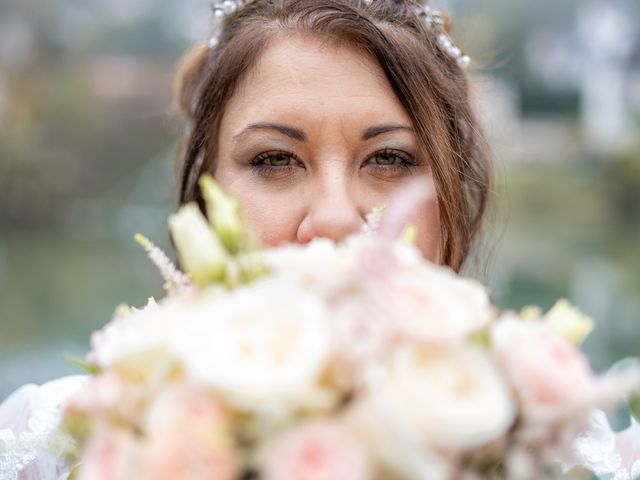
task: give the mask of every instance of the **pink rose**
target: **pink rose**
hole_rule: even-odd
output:
[[[151,406],[147,418],[146,424],[148,437],[145,444],[145,470],[146,478],[156,480],[192,479],[221,480],[237,478],[238,464],[229,429],[229,413],[215,396],[206,391],[185,387],[177,387],[163,392]]]
[[[538,321],[524,321],[510,314],[502,318],[492,330],[493,347],[512,384],[527,408],[569,408],[586,404],[594,393],[595,380],[585,355],[546,325]]]
[[[146,421],[147,432],[151,435],[165,431],[170,431],[176,428],[181,429],[200,430],[208,432],[225,429],[230,419],[230,413],[217,396],[207,390],[188,386],[178,385],[164,390],[155,398],[148,411]]]
[[[152,480],[175,480],[179,479],[202,480],[230,480],[238,477],[238,462],[234,451],[213,442],[207,444],[180,432],[175,432],[173,436],[155,436],[149,439],[145,447],[145,479]]]
[[[89,442],[84,452],[78,475],[78,480],[128,480],[134,478],[141,478],[139,474],[140,470],[139,457],[140,446],[133,435],[129,432],[122,430],[104,430],[96,433]]]
[[[394,275],[377,285],[373,284],[369,293],[371,302],[381,309],[381,314],[386,314],[401,334],[420,341],[440,343],[459,342],[465,341],[469,335],[480,330],[489,324],[494,314],[486,290],[477,282],[456,276],[450,271],[434,266],[415,272]]]
[[[494,312],[486,290],[477,282],[456,276],[453,272],[442,267],[424,264],[413,268],[409,265],[399,266],[394,270],[378,276],[373,275],[361,283],[355,296],[347,298],[338,308],[340,319],[336,323],[344,342],[348,347],[347,351],[356,356],[375,354],[386,351],[392,345],[400,341],[406,341],[441,345],[462,344],[473,334],[487,327],[494,318]]]
[[[137,384],[115,370],[108,370],[89,379],[67,405],[65,416],[70,419],[86,419],[94,423],[102,423],[109,424],[115,422],[119,425],[136,421],[140,414],[139,409],[145,405],[147,393],[143,385]]]
[[[371,471],[368,457],[364,448],[348,430],[337,422],[325,420],[311,422],[301,426],[295,427],[276,438],[265,447],[265,462],[262,472],[266,480],[334,480],[338,479],[363,480],[371,478]]]
[[[90,379],[72,400],[70,408],[84,412],[91,412],[92,416],[105,416],[121,405],[124,396],[127,390],[127,386],[122,376],[113,371],[108,371]]]

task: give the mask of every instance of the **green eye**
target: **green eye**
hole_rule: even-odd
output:
[[[389,166],[397,164],[398,160],[403,161],[403,159],[396,154],[392,152],[379,152],[374,155],[373,159],[376,165]]]
[[[282,166],[289,166],[294,159],[293,156],[287,153],[281,152],[271,154],[265,159],[265,163],[271,166],[281,167]]]
[[[416,166],[416,162],[411,155],[403,151],[392,149],[385,149],[376,152],[371,155],[367,161],[366,164],[376,168],[385,168],[408,167]]]
[[[367,168],[376,175],[383,177],[397,177],[412,173],[412,172],[418,165],[415,159],[409,154],[401,150],[389,149],[385,149],[373,153],[362,166]]]
[[[270,151],[262,154],[251,160],[249,164],[253,172],[257,175],[264,178],[285,178],[301,170],[304,170],[304,166],[293,153],[282,151]]]

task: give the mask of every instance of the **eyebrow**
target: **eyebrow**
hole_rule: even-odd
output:
[[[244,128],[240,133],[234,136],[234,141],[251,131],[258,130],[269,130],[277,132],[295,140],[302,142],[306,141],[306,135],[302,130],[289,126],[271,123],[253,123]],[[400,130],[404,130],[413,133],[414,131],[413,127],[402,125],[376,125],[368,128],[364,130],[361,136],[362,140],[368,140],[387,133]]]
[[[369,140],[375,137],[383,134],[400,130],[404,130],[413,133],[414,131],[413,127],[402,125],[380,125],[367,128],[362,134],[362,140]]]
[[[234,136],[234,141],[251,131],[258,130],[268,130],[275,131],[295,140],[303,142],[306,141],[306,135],[302,130],[292,127],[271,123],[255,123],[249,125],[243,129],[243,131]]]

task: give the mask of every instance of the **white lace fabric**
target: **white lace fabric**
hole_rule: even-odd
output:
[[[63,453],[65,439],[57,432],[61,419],[62,410],[66,402],[80,387],[87,377],[81,376],[74,376],[60,379],[40,386],[32,385],[23,386],[0,405],[0,480],[62,480],[67,478],[71,466],[67,464]]]
[[[14,392],[0,407],[0,480],[66,480],[71,469],[63,454],[66,439],[58,433],[63,406],[76,393],[88,377],[74,376],[60,379],[40,386],[27,385]],[[587,468],[600,478],[615,480],[635,480],[640,478],[640,425],[634,420],[627,431],[616,434],[612,431],[603,412],[595,410],[592,414],[590,428],[574,442],[575,463]]]
[[[610,427],[604,412],[597,410],[592,412],[589,430],[577,438],[574,444],[574,448],[577,464],[586,467],[598,477],[613,480],[636,480],[640,478],[640,426],[632,417],[630,426],[625,432],[615,433]]]

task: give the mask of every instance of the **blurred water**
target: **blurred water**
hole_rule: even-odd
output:
[[[172,73],[189,42],[205,38],[211,15],[206,1],[128,2],[121,0],[70,1],[6,0],[0,4],[0,398],[25,382],[40,382],[78,371],[64,360],[66,354],[83,356],[91,331],[106,323],[119,303],[141,305],[161,291],[159,277],[131,237],[140,231],[168,250],[166,216],[175,206],[173,153],[182,128],[170,116]],[[603,0],[568,1],[442,0],[458,14],[456,34],[469,49],[479,68],[475,94],[495,152],[497,182],[489,251],[479,254],[490,258],[488,280],[497,303],[508,309],[535,303],[548,309],[558,297],[567,297],[597,319],[599,328],[585,346],[595,366],[604,368],[623,355],[640,354],[640,166],[640,81],[639,4],[631,0],[605,1],[614,18],[624,12],[625,31],[607,28],[627,39],[602,56],[607,40],[592,45],[580,34],[586,13]],[[610,98],[610,84],[587,74],[594,55],[616,75],[615,103],[605,105],[615,121],[600,116],[598,99]],[[594,120],[606,120],[606,128],[594,126]]]
[[[4,398],[16,389],[26,383],[42,384],[62,376],[83,374],[77,367],[65,359],[70,358],[83,358],[87,350],[87,345],[81,342],[74,343],[58,341],[54,343],[44,343],[31,349],[24,350],[10,354],[0,353],[0,398]]]

